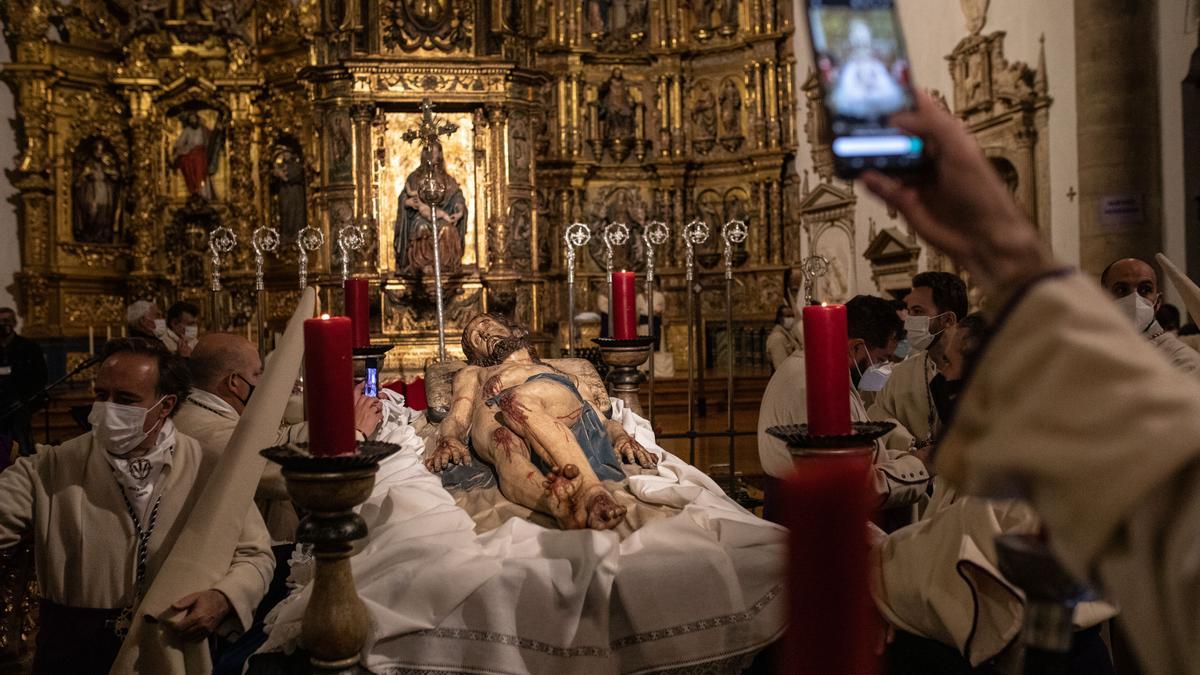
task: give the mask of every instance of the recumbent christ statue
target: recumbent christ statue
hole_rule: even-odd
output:
[[[605,418],[593,402],[592,384],[539,360],[525,330],[502,315],[479,314],[464,327],[462,345],[468,364],[454,376],[450,410],[438,429],[435,449],[424,461],[430,471],[440,472],[453,464],[471,463],[467,440],[476,454],[495,468],[500,490],[507,499],[533,510],[551,515],[563,529],[610,529],[623,522],[626,512],[602,481],[623,481],[622,461],[646,468],[654,467],[657,459],[613,420]]]

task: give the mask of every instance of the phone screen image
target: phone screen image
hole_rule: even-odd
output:
[[[889,125],[889,119],[896,112],[913,109],[914,105],[908,58],[893,0],[809,0],[808,18],[816,66],[824,92],[832,134],[832,149],[839,174],[850,178],[865,169],[898,170],[914,169],[922,164],[924,147],[920,138],[902,133]]]
[[[368,367],[366,370],[365,384],[364,389],[364,395],[372,397],[378,397],[378,369],[373,367]]]

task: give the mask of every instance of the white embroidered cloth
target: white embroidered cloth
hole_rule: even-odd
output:
[[[477,534],[477,524],[410,451],[388,459],[380,468],[374,493],[360,511],[371,529],[365,547],[351,560],[358,590],[367,607],[371,623],[362,663],[375,673],[397,673],[426,670],[490,673],[640,672],[675,669],[703,663],[744,660],[783,632],[786,610],[782,585],[787,553],[786,530],[757,518],[733,502],[706,475],[657,446],[648,422],[614,401],[614,415],[637,440],[661,458],[657,470],[628,478],[628,495],[618,495],[639,528],[622,531],[554,530],[514,517],[492,530]],[[309,589],[306,585],[279,605],[268,620],[269,639],[261,651],[294,650]],[[293,569],[294,578],[309,579],[310,570]]]

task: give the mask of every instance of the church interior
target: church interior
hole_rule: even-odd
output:
[[[1116,595],[1074,595],[1067,611],[1108,660],[1103,666],[1035,658],[1060,653],[1028,638],[1041,597],[998,550],[1001,537],[1044,533],[1037,516],[988,503],[988,526],[941,539],[922,511],[941,508],[942,482],[927,454],[950,419],[933,384],[972,336],[968,316],[996,317],[999,296],[981,272],[919,233],[900,205],[844,173],[832,139],[843,131],[820,42],[834,35],[889,66],[965,129],[1048,255],[1106,287],[1128,258],[1147,262],[1159,298],[1148,317],[1192,351],[1173,362],[1200,361],[1193,279],[1200,279],[1200,2],[1186,0],[9,0],[0,6],[0,114],[12,127],[0,132],[0,320],[14,318],[0,345],[0,478],[94,428],[109,361],[141,336],[191,362],[194,393],[235,337],[259,368],[226,368],[216,406],[233,419],[216,454],[187,425],[186,388],[163,423],[198,441],[202,478],[156,549],[119,476],[114,509],[131,543],[113,575],[125,578],[121,607],[139,607],[101,670],[56,670],[38,655],[43,633],[72,625],[71,577],[94,561],[55,531],[44,512],[59,493],[39,487],[20,518],[0,493],[0,672],[134,672],[246,672],[1077,673],[1197,672],[1200,662],[1149,657]],[[848,307],[853,433],[879,455],[897,430],[909,433],[875,514],[829,485],[800,484],[769,466],[765,429],[775,423],[781,451],[815,441],[822,396],[844,414],[847,334],[839,333],[835,383],[819,380],[817,309]],[[183,640],[147,609],[168,609],[203,566],[235,570],[255,503],[283,592],[241,628],[247,639]],[[847,543],[851,564],[834,571],[802,553],[805,541],[830,551],[869,520],[892,558],[928,555],[914,587],[963,588],[894,600],[856,574],[869,558]],[[877,418],[875,404],[898,383],[905,350],[926,351],[915,414],[898,407]],[[805,596],[827,621],[805,614],[795,597],[801,571],[857,588],[845,594]],[[765,418],[768,402],[807,382],[807,419]],[[860,640],[865,605],[877,622],[903,634],[882,653]],[[36,344],[45,363],[36,377],[18,367],[12,335]],[[856,323],[894,320],[899,329],[884,355]],[[292,520],[281,524],[262,509],[269,474]],[[318,456],[318,441],[338,437],[361,462]],[[231,614],[243,613],[230,573],[217,584]],[[921,343],[911,321],[927,294],[933,304]],[[834,10],[875,12],[863,19],[809,19]],[[133,465],[108,462],[161,500]],[[935,647],[954,655],[941,667],[924,660]],[[785,359],[807,360],[807,372],[785,370]],[[359,390],[330,375],[346,366]],[[885,39],[894,15],[904,38]]]

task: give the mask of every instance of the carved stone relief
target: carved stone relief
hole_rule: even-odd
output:
[[[468,0],[382,0],[379,11],[382,27],[382,41],[385,48],[392,51],[412,52],[425,49],[447,52],[466,50],[471,47],[471,34],[474,23],[473,3]]]

